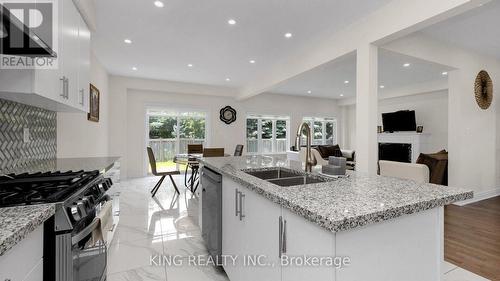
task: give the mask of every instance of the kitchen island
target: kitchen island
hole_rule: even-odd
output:
[[[455,202],[472,198],[472,192],[467,190],[378,176],[366,176],[351,172],[348,177],[335,179],[311,175],[311,181],[315,183],[285,186],[283,180],[268,180],[254,176],[260,171],[302,174],[301,162],[288,161],[284,156],[247,156],[240,157],[205,158],[201,160],[203,165],[222,175],[222,255],[237,256],[236,263],[225,263],[224,268],[231,280],[336,280],[340,281],[361,280],[441,280],[441,266],[443,259],[443,206]],[[320,263],[311,264],[311,258]]]

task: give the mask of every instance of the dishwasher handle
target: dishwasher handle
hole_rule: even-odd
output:
[[[236,187],[235,189],[235,216],[237,217],[239,214],[239,210],[238,206],[239,200],[239,195],[240,193]]]
[[[245,194],[242,192],[238,192],[240,193],[239,198],[239,209],[240,207],[239,214],[239,220],[242,221],[245,216],[245,214],[243,214],[243,199],[245,198]]]

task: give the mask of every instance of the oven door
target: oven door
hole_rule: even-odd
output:
[[[77,234],[72,236],[72,247],[73,269],[73,281],[101,281],[106,280],[107,254],[106,244],[100,240],[96,245],[90,245],[89,240],[91,240],[92,233],[99,225],[99,220],[95,220],[90,224]]]

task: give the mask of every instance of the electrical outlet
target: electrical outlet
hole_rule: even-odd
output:
[[[23,139],[24,143],[26,143],[30,142],[30,133],[29,128],[23,128]]]

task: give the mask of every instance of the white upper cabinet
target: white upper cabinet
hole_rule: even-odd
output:
[[[81,18],[78,11],[72,1],[67,0],[58,2],[64,2],[62,9],[63,9],[63,16],[62,31],[63,35],[62,50],[62,63],[63,75],[66,80],[66,101],[68,105],[75,106],[78,102],[78,73],[80,60],[79,45],[79,25]]]
[[[89,110],[90,71],[90,44],[91,34],[89,29],[84,21],[80,17],[79,26],[79,59],[78,68],[78,97],[77,101],[76,106],[81,108],[83,111],[88,112]]]
[[[72,0],[57,1],[58,25],[58,30],[53,39],[58,41],[57,56],[58,65],[57,69],[13,70],[0,70],[0,97],[56,111],[88,112],[88,103],[90,68],[90,32],[87,26]]]

